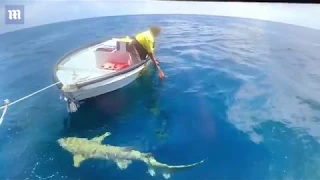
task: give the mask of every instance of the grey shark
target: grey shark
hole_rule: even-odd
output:
[[[193,164],[185,165],[180,165],[174,166],[161,163],[156,161],[156,160],[151,153],[145,153],[137,151],[127,147],[122,147],[102,144],[102,142],[106,137],[112,134],[108,132],[102,135],[91,139],[73,137],[61,138],[57,141],[61,147],[73,154],[74,167],[79,167],[84,160],[93,158],[98,159],[110,160],[114,161],[121,170],[125,169],[131,164],[133,160],[143,161],[148,167],[148,173],[152,176],[156,176],[156,171],[160,171],[165,179],[171,178],[171,172],[178,170],[193,167],[205,161],[203,160]]]

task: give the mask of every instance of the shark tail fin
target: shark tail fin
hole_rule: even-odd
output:
[[[155,176],[157,170],[162,172],[162,176],[166,179],[168,179],[170,178],[172,173],[178,171],[176,170],[180,170],[193,167],[202,163],[207,159],[205,159],[200,161],[192,164],[182,165],[169,165],[158,162],[152,157],[149,157],[148,169],[148,173],[152,176]]]
[[[195,163],[184,165],[178,165],[174,166],[170,165],[167,167],[170,169],[180,169],[193,167],[202,163],[207,159],[204,159],[200,161]]]

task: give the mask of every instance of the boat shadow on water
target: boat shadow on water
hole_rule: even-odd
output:
[[[115,91],[92,98],[88,99],[79,107],[78,111],[70,114],[64,119],[64,131],[84,131],[106,127],[110,128],[111,127],[116,126],[118,120],[128,119],[128,118],[134,111],[138,105],[140,109],[142,105],[146,109],[150,112],[158,116],[163,114],[158,108],[159,91],[161,88],[161,82],[157,81],[154,81],[153,77],[150,71],[146,73],[133,82],[127,86]]]

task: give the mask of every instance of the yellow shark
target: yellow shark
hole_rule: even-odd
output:
[[[73,158],[74,166],[79,167],[82,162],[87,159],[93,158],[98,159],[112,160],[116,162],[117,166],[122,170],[127,168],[132,162],[132,160],[138,160],[142,161],[146,163],[148,167],[148,172],[151,176],[155,176],[155,171],[161,171],[164,178],[167,179],[171,177],[170,173],[174,170],[182,169],[195,166],[205,161],[203,160],[199,162],[187,165],[172,166],[158,162],[154,158],[151,153],[143,153],[126,147],[122,147],[102,144],[102,142],[106,137],[111,135],[110,131],[100,136],[91,139],[74,137],[60,138],[58,141],[59,145],[74,155]]]

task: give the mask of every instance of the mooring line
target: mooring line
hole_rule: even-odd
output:
[[[4,116],[7,111],[8,107],[19,102],[24,100],[37,94],[58,84],[62,83],[61,82],[57,82],[55,83],[50,85],[46,87],[32,93],[17,100],[12,102],[11,103],[8,99],[4,100],[4,105],[0,107],[0,110],[3,109],[3,112],[0,119],[0,125],[2,124],[4,117]]]

